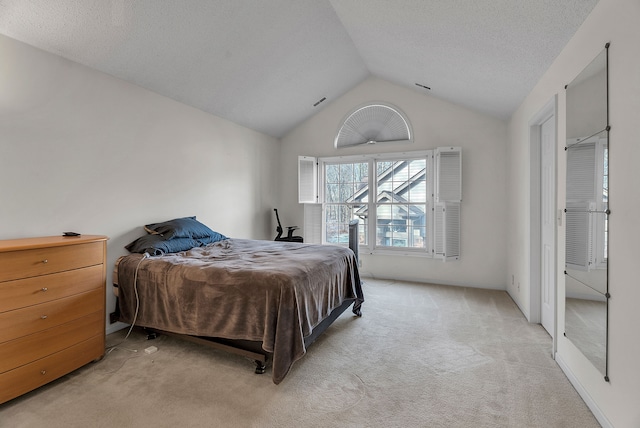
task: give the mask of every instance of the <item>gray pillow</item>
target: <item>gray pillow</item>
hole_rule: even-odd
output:
[[[210,238],[215,242],[220,240],[227,239],[227,237],[210,229],[210,228],[196,220],[195,216],[190,217],[178,218],[160,223],[150,224],[145,226],[145,230],[149,233],[155,235],[160,235],[166,240],[178,238],[190,238],[195,239]]]

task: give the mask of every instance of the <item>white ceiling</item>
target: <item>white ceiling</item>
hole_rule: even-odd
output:
[[[245,126],[278,138],[371,75],[504,119],[508,118],[524,99],[596,4],[598,0],[110,0],[0,0],[0,33],[114,76]],[[426,85],[432,90],[421,89],[415,83]],[[326,96],[326,101],[314,107],[315,103]]]

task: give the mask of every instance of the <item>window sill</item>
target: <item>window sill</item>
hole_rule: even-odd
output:
[[[434,258],[431,252],[424,250],[419,250],[397,249],[373,249],[375,250],[363,249],[362,246],[359,250],[359,253],[362,254],[378,256],[380,255],[385,256],[402,256],[428,258]]]

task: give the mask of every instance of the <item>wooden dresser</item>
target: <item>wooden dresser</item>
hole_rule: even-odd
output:
[[[0,241],[0,404],[58,378],[104,355],[105,349],[105,312],[106,246],[107,236],[84,235],[75,237],[48,237],[19,239]]]

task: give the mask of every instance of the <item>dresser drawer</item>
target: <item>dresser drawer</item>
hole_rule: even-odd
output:
[[[65,349],[95,336],[104,337],[104,316],[102,312],[96,312],[85,317],[45,330],[9,341],[0,344],[0,373],[4,372],[47,356]]]
[[[86,364],[101,357],[104,353],[104,331],[101,335],[94,337],[39,360],[0,374],[0,404],[9,400],[54,380]]]
[[[70,270],[90,266],[104,264],[104,242],[90,242],[56,247],[38,248],[5,252],[0,255],[0,282],[32,277]]]
[[[43,330],[77,319],[89,314],[103,309],[105,297],[103,289],[97,289],[92,291],[45,303],[2,313],[0,313],[0,343]]]
[[[98,288],[104,287],[104,270],[102,264],[90,267],[38,277],[4,282],[0,282],[0,312],[16,309],[66,297]]]

